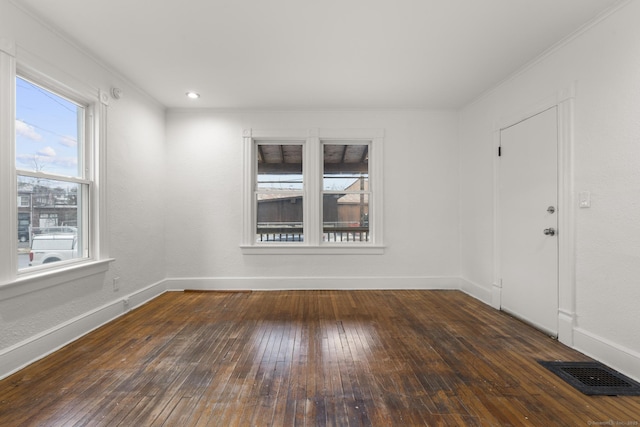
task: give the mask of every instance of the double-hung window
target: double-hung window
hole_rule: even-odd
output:
[[[105,93],[84,83],[17,48],[13,41],[0,38],[0,200],[0,290],[0,300],[106,271],[109,263],[106,234],[105,219],[104,150],[106,109],[109,99]],[[47,70],[52,74],[45,74],[40,70]]]
[[[105,272],[109,264],[107,239],[105,169],[106,116],[109,97],[107,93],[89,85],[41,60],[24,50],[19,51],[13,41],[0,38],[0,200],[0,300]]]
[[[106,213],[105,160],[106,116],[109,97],[107,93],[91,86],[23,51],[18,51],[13,41],[0,38],[0,200],[0,278],[1,298],[8,298],[107,271],[110,260],[108,256]],[[52,74],[45,74],[40,70],[47,70]]]
[[[340,131],[311,129],[303,131],[277,131],[245,130],[244,135],[245,146],[243,236],[242,249],[246,254],[272,253],[294,254],[301,253],[382,253],[382,130],[350,130]]]
[[[371,236],[369,220],[369,202],[371,195],[369,184],[369,152],[371,148],[371,142],[341,141],[322,142],[323,164],[322,191],[322,241],[335,243],[350,242],[366,243],[371,241]]]
[[[256,141],[255,145],[256,159],[255,201],[256,217],[256,242],[304,242],[304,207],[303,144],[289,141]]]
[[[91,186],[92,186],[91,155],[89,116],[89,106],[29,78],[17,75],[15,90],[16,104],[15,117],[15,155],[16,189],[20,202],[17,206],[18,232],[22,244],[28,242],[27,250],[19,245],[18,270],[24,270],[33,267],[46,268],[60,262],[84,259],[90,256],[89,229]],[[27,223],[29,228],[26,240],[20,233]]]

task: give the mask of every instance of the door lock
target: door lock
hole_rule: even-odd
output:
[[[555,207],[553,206],[549,206],[547,209],[547,211],[548,213],[553,214],[555,211]]]
[[[544,229],[543,234],[550,236],[554,236],[556,234],[556,230],[553,228],[546,228],[548,229]]]

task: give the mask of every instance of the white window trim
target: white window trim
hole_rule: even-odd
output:
[[[262,254],[295,255],[316,254],[344,255],[349,254],[384,254],[383,233],[383,153],[382,149],[384,133],[383,129],[347,129],[341,130],[312,128],[301,130],[268,130],[244,129],[243,134],[243,156],[244,160],[243,171],[242,240],[240,246],[243,254],[249,255]],[[254,145],[256,141],[303,142],[303,172],[305,179],[303,220],[306,225],[304,242],[276,243],[272,242],[260,244],[255,242],[255,222],[254,183],[256,170]],[[320,197],[322,193],[322,143],[328,143],[332,141],[368,141],[370,145],[369,165],[370,169],[369,186],[371,193],[369,204],[371,235],[371,242],[353,242],[333,243],[321,242],[322,213]]]
[[[104,92],[87,86],[57,70],[52,70],[50,65],[29,54],[26,50],[21,50],[18,57],[16,46],[11,40],[0,39],[0,112],[0,161],[0,198],[10,203],[4,203],[0,215],[0,235],[15,237],[17,220],[17,198],[15,158],[15,92],[16,76],[20,75],[73,100],[79,101],[86,106],[85,119],[87,140],[84,154],[91,176],[77,180],[90,185],[89,213],[87,230],[89,242],[89,257],[62,263],[47,269],[28,269],[17,271],[17,238],[0,239],[0,300],[9,295],[14,296],[57,285],[76,278],[100,273],[106,270],[111,259],[108,254],[107,235],[108,231],[106,197],[106,119],[108,100]],[[73,87],[62,82],[71,82]],[[46,70],[49,75],[38,70]]]

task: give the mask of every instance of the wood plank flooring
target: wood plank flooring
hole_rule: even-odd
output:
[[[590,360],[509,316],[456,291],[289,291],[283,292],[222,293],[169,292],[0,382],[0,426],[402,426],[425,425],[476,426],[537,426],[640,425],[640,397],[586,397],[540,366],[538,360]]]

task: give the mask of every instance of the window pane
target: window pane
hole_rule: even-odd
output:
[[[257,162],[258,166],[257,181],[257,190],[292,190],[301,191],[303,187],[302,145],[298,144],[257,144]]]
[[[18,196],[29,203],[18,206],[18,234],[19,244],[18,269],[64,260],[85,257],[82,245],[82,210],[83,184],[72,183],[60,180],[55,180],[18,176],[17,184]]]
[[[256,241],[260,242],[273,241],[303,241],[303,196],[299,194],[294,195],[290,194],[277,193],[279,194],[257,194],[257,218]]]
[[[323,242],[370,242],[369,223],[369,175],[368,168],[369,144],[339,143],[323,144]]]
[[[343,194],[325,194],[323,197],[323,242],[368,242],[370,238],[369,227],[369,194],[365,193],[347,193]]]
[[[84,108],[52,92],[19,77],[16,80],[16,120],[15,124],[16,138],[16,168],[22,170],[67,176],[82,177],[82,157],[81,153],[84,117]]]
[[[368,153],[369,155],[368,145],[364,144],[323,144],[323,190],[328,191],[340,191],[344,190],[353,191],[368,191]]]

